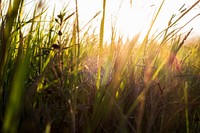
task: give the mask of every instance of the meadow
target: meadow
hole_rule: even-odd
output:
[[[34,11],[31,18],[27,20],[27,16],[24,12],[23,8],[24,0],[14,0],[7,10],[7,5],[1,3],[0,14],[0,108],[0,128],[3,133],[27,132],[34,133],[38,132],[53,133],[108,133],[112,132],[121,133],[194,133],[200,132],[200,39],[198,36],[194,38],[190,38],[192,29],[185,33],[181,33],[181,29],[188,25],[186,24],[181,27],[175,28],[176,24],[183,20],[181,19],[196,6],[198,2],[184,10],[180,10],[179,17],[172,16],[166,28],[158,34],[150,35],[151,30],[162,8],[162,2],[154,17],[147,33],[142,42],[138,41],[140,34],[139,34],[123,43],[121,36],[117,36],[116,30],[113,25],[112,33],[109,45],[104,41],[106,6],[106,0],[102,1],[103,8],[101,14],[96,14],[91,20],[95,19],[97,15],[101,15],[101,23],[98,28],[100,32],[98,34],[91,32],[95,29],[88,28],[87,30],[81,31],[79,27],[79,21],[78,4],[73,12],[66,7],[58,14],[52,13],[51,21],[44,22],[46,8],[40,3],[34,7]],[[188,23],[197,17],[198,15],[190,19]]]

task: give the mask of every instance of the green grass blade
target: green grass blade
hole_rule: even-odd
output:
[[[97,89],[101,88],[100,87],[101,77],[101,73],[102,59],[103,42],[104,36],[104,28],[105,22],[106,8],[106,0],[103,0],[103,15],[101,20],[100,31],[100,35],[99,40],[100,38],[99,46],[98,65],[97,79],[96,84]]]

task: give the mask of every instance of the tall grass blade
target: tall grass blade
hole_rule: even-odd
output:
[[[98,90],[100,87],[101,77],[101,73],[102,59],[102,52],[103,46],[104,32],[105,17],[106,9],[106,0],[103,0],[103,13],[101,21],[100,29],[100,33],[99,40],[100,38],[99,45],[99,51],[98,60],[98,64],[97,68],[98,67],[97,77],[96,86]]]
[[[14,21],[17,17],[18,13],[18,9],[20,5],[21,0],[16,0],[13,2],[13,6],[10,2],[9,8],[6,15],[5,20],[4,19],[1,26],[2,30],[1,28],[2,35],[1,38],[2,38],[1,42],[0,51],[0,62],[1,60],[0,67],[0,98],[1,104],[0,102],[1,110],[2,110],[0,115],[1,119],[3,117],[4,107],[1,107],[6,103],[2,103],[4,100],[3,94],[5,91],[3,87],[3,83],[4,79],[6,66],[8,55],[8,50],[10,46],[11,40],[10,36],[14,23]]]
[[[190,125],[189,120],[189,114],[188,109],[189,111],[188,106],[188,84],[189,83],[185,82],[184,93],[185,107],[185,113],[186,127],[186,132],[189,133],[190,132],[189,123]]]
[[[148,41],[149,35],[151,31],[158,16],[160,12],[165,1],[166,0],[163,0],[155,16],[151,22],[151,24],[147,33],[144,39],[142,44],[146,44]]]
[[[20,0],[15,0],[12,6],[10,3],[9,8],[9,9],[6,15],[6,19],[1,23],[3,24],[1,28],[3,28],[0,30],[3,30],[2,41],[1,47],[1,51],[0,54],[1,52],[0,58],[1,62],[0,67],[0,81],[2,81],[4,72],[4,69],[6,64],[8,53],[8,49],[10,44],[9,39],[10,35],[14,22],[15,18],[16,20],[18,9],[20,4]],[[2,82],[0,85],[0,90],[2,96]]]

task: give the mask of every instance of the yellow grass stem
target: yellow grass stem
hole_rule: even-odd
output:
[[[76,131],[76,109],[77,93],[77,83],[78,69],[77,58],[77,54],[76,39],[76,23],[75,21],[73,29],[72,43],[73,47],[72,48],[73,52],[72,50],[73,58],[73,62],[75,62],[74,69],[73,67],[74,71],[73,69],[74,73],[74,83],[71,84],[74,84],[72,90],[74,92],[72,96],[72,100],[71,103],[72,101],[71,105],[72,103],[71,108],[71,115],[72,119],[71,117],[72,121],[71,120],[72,124],[71,122],[72,126],[72,133],[75,133]]]
[[[176,33],[174,29],[172,32],[171,32],[167,34],[167,33],[169,29],[170,28],[177,24],[177,22],[178,22],[189,12],[200,2],[200,0],[197,1],[187,10],[179,17],[173,22],[171,22],[173,20],[168,21],[170,22],[168,25],[168,27],[163,31],[165,31],[163,40],[162,41],[163,44],[166,40],[170,40],[168,38],[172,33],[172,36],[178,33],[178,30],[179,31],[189,23],[195,18],[200,15],[198,14],[195,16],[184,25],[180,28],[177,30],[177,31]],[[172,18],[170,19],[173,19],[173,15]]]
[[[104,0],[103,3],[103,15],[101,20],[100,31],[100,36],[99,40],[100,38],[99,45],[99,51],[98,60],[98,64],[97,62],[98,66],[97,65],[98,68],[97,78],[96,85],[97,89],[99,89],[101,80],[101,72],[102,58],[101,60],[102,56],[103,43],[104,35],[104,28],[105,18],[106,4],[106,0]]]
[[[152,21],[148,31],[144,39],[142,44],[146,44],[148,41],[149,35],[151,31],[151,29],[152,29],[155,22],[160,12],[165,1],[166,0],[163,0],[154,18]]]
[[[184,92],[185,106],[185,112],[186,126],[186,132],[189,133],[190,132],[189,125],[189,118],[188,105],[188,84],[189,83],[185,82]]]
[[[75,0],[76,8],[76,25],[77,37],[78,51],[77,50],[78,54],[77,56],[78,56],[79,59],[80,53],[80,41],[79,28],[79,21],[78,8],[78,4],[77,0]]]
[[[200,0],[197,1],[187,10],[177,19],[168,27],[171,27],[173,26],[182,18],[190,11],[200,2]]]

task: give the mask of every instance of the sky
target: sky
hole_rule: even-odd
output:
[[[160,5],[163,0],[132,0],[132,5],[130,4],[130,0],[107,0],[106,7],[105,34],[104,36],[105,40],[109,40],[111,35],[111,28],[114,24],[117,31],[118,35],[123,35],[124,38],[132,38],[135,34],[141,33],[142,38],[145,35],[149,27],[153,17],[158,9]],[[179,9],[185,4],[182,10],[188,8],[194,4],[198,0],[165,0],[164,4],[152,30],[152,34],[156,32],[157,33],[167,27],[168,22],[173,14],[176,15],[175,19],[179,17],[180,13]],[[84,26],[97,12],[102,11],[102,4],[103,0],[78,0],[80,26],[80,28]],[[49,8],[48,10],[49,16],[55,5],[56,13],[57,15],[65,5],[68,4],[68,10],[75,10],[75,5],[74,0],[43,0]],[[192,35],[200,35],[200,16],[195,19],[180,32],[185,33],[194,27]],[[183,17],[183,18],[178,24],[178,26],[184,25],[187,22],[200,12],[200,2],[193,10]],[[90,24],[95,28],[97,28],[96,32],[98,33],[98,31],[102,14],[99,14]],[[28,9],[31,9],[32,4],[27,4]],[[27,3],[33,3],[33,0],[26,0]]]

